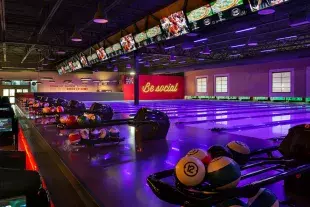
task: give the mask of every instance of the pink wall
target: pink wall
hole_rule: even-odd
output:
[[[185,95],[207,95],[211,96],[220,94],[215,94],[215,85],[214,76],[221,74],[226,74],[229,76],[228,81],[228,94],[224,95],[237,96],[275,96],[279,94],[274,94],[270,92],[271,70],[283,69],[292,71],[292,94],[280,94],[282,96],[299,96],[301,97],[310,96],[310,90],[306,91],[306,70],[310,65],[310,58],[305,58],[303,59],[282,61],[248,65],[239,65],[222,68],[210,69],[185,72]],[[207,93],[196,93],[196,78],[200,76],[208,76],[207,89]]]
[[[104,85],[96,83],[91,82],[91,81],[86,84],[82,84],[80,78],[91,78],[94,80],[120,80],[119,73],[111,72],[84,73],[71,73],[60,76],[55,72],[40,72],[39,79],[43,77],[52,77],[57,83],[49,83],[49,81],[40,81],[44,84],[38,85],[38,92],[95,92],[98,90],[102,91],[103,90],[110,90],[113,92],[121,92],[121,87],[119,84],[109,85]],[[20,80],[27,79],[38,80],[38,73],[29,71],[15,72],[4,72],[0,71],[0,78],[8,80]],[[68,85],[63,83],[64,80],[72,80],[74,84]],[[1,92],[0,90],[0,95],[2,95],[2,87],[10,88],[6,86],[0,86]],[[18,86],[22,89],[23,87]]]

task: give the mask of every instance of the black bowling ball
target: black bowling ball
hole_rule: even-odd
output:
[[[225,147],[217,145],[214,145],[210,147],[207,152],[208,152],[208,153],[211,157],[212,159],[223,156],[227,157],[232,158],[232,155]]]

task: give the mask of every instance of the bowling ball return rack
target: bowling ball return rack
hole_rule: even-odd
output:
[[[127,125],[135,127],[135,136],[136,142],[140,142],[148,140],[154,140],[165,139],[169,130],[170,126],[170,122],[168,116],[163,112],[146,108],[140,108],[134,118],[124,119],[108,120],[101,123],[95,124],[86,124],[82,126],[67,126],[64,124],[58,124],[57,127],[59,129],[66,130],[89,129],[101,128],[105,127],[114,126]],[[91,145],[98,142],[103,142],[104,139],[99,139],[93,140],[83,140],[83,143]]]
[[[148,176],[147,183],[155,195],[160,199],[168,203],[188,207],[211,207],[224,201],[234,198],[249,198],[255,196],[259,189],[284,180],[285,189],[294,194],[300,187],[307,191],[310,181],[308,177],[309,183],[299,182],[296,186],[296,180],[298,183],[298,177],[310,172],[310,162],[304,162],[294,159],[286,159],[283,157],[274,157],[272,153],[276,151],[280,148],[276,146],[254,151],[250,154],[249,164],[240,166],[242,176],[240,181],[250,178],[273,171],[276,171],[280,173],[260,179],[259,179],[236,188],[221,190],[214,189],[209,183],[205,182],[198,186],[189,188],[177,183],[174,176],[176,171],[173,169],[162,171]],[[265,166],[261,169],[246,173],[244,172],[250,169]],[[175,184],[165,181],[170,178]],[[257,157],[255,156],[268,155],[264,157]],[[287,201],[283,201],[285,204]]]

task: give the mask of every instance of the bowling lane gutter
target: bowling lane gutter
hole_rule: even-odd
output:
[[[282,121],[270,122],[260,124],[252,125],[241,125],[237,127],[225,128],[223,128],[223,131],[230,131],[228,132],[235,131],[239,131],[243,130],[252,129],[263,128],[276,126],[281,125],[292,124],[296,123],[309,122],[310,120],[310,118],[306,119],[303,119],[287,120]]]
[[[201,120],[197,121],[179,122],[175,122],[176,125],[187,124],[196,124],[210,122],[214,122],[227,121],[243,119],[260,118],[266,117],[279,116],[288,115],[299,114],[303,114],[310,113],[310,111],[302,111],[298,112],[283,113],[275,114],[268,114],[264,115],[246,116],[242,117],[228,118],[219,119]]]
[[[204,117],[218,115],[218,116],[229,115],[237,114],[248,113],[248,112],[252,113],[256,113],[272,111],[278,111],[295,110],[299,110],[303,109],[304,111],[304,108],[298,108],[294,109],[290,108],[285,108],[283,109],[270,109],[258,110],[254,111],[252,110],[242,111],[235,113],[237,112],[229,112],[216,114],[216,113],[209,114],[193,115],[177,116],[173,117],[169,117],[169,119],[178,119],[183,118],[200,117]]]

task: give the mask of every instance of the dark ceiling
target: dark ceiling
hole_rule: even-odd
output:
[[[68,53],[64,56],[57,57],[57,62],[98,42],[110,34],[115,32],[152,13],[174,2],[176,0],[159,0],[153,1],[137,0],[0,0],[1,10],[1,40],[0,61],[2,68],[18,67],[23,68],[27,68],[38,67],[43,58],[49,54],[58,50],[63,50]],[[96,24],[92,22],[99,1],[102,3],[102,9],[108,15],[109,23],[104,25]],[[83,35],[83,40],[81,43],[71,42],[70,37],[75,28]]]
[[[60,56],[46,68],[55,68],[55,64],[77,52],[84,50],[137,21],[175,2],[177,3],[182,1],[164,0],[103,0],[103,11],[107,12],[109,23],[104,25],[96,24],[91,21],[97,8],[98,1],[88,0],[0,0],[5,7],[4,12],[5,20],[2,24],[0,59],[2,68],[11,67],[35,68],[39,66],[41,59],[58,50],[65,50],[68,54]],[[275,53],[284,53],[292,51],[309,51],[310,45],[310,24],[290,28],[290,16],[304,11],[310,12],[310,2],[306,0],[291,0],[290,2],[275,7],[276,12],[272,15],[262,16],[256,13],[252,13],[245,16],[211,26],[197,33],[195,37],[185,36],[158,44],[154,47],[141,48],[142,57],[141,64],[149,62],[151,67],[143,67],[150,72],[163,71],[168,69],[202,64],[206,65],[233,61],[237,59],[263,58]],[[133,64],[132,53],[127,58],[121,57],[115,59],[111,64],[118,65],[122,70],[128,62]],[[75,27],[83,35],[83,42],[79,43],[71,42],[69,38]],[[183,43],[190,43],[202,37],[207,37],[208,41],[195,44],[191,50],[184,50]],[[249,39],[257,41],[258,45],[232,48],[233,45],[247,44]],[[236,34],[236,30],[248,28],[249,27],[257,27],[252,31]],[[207,44],[211,52],[209,56],[200,53]],[[279,41],[275,39],[289,36],[297,36],[296,38]],[[178,59],[174,62],[169,61],[170,55],[175,55]],[[111,70],[106,63],[100,67],[104,70]],[[177,47],[166,51],[164,48],[172,45]],[[260,52],[265,50],[271,50],[271,53]],[[6,53],[6,62],[4,57]]]

